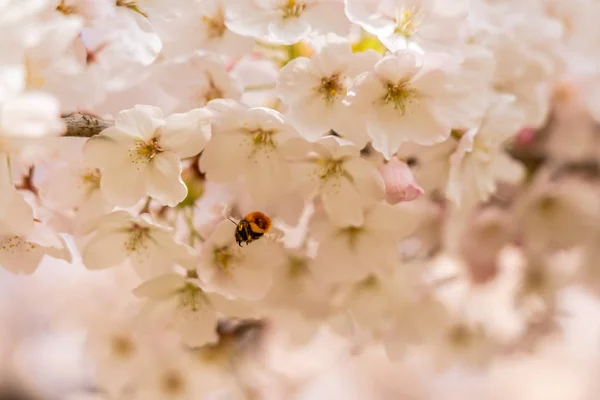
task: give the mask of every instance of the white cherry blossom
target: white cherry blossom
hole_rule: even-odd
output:
[[[344,37],[349,32],[350,24],[345,15],[342,2],[333,0],[231,0],[226,12],[226,26],[235,33],[279,44],[294,44],[304,39],[310,34],[322,34],[331,32]]]
[[[119,206],[131,206],[143,198],[146,192],[165,205],[174,206],[184,199],[187,193],[187,188],[181,178],[181,158],[191,157],[199,153],[205,146],[209,130],[209,115],[204,109],[196,109],[183,114],[173,114],[164,118],[161,110],[155,107],[138,105],[132,109],[120,112],[115,121],[115,126],[105,130],[100,134],[88,140],[83,149],[85,163],[91,167],[99,168],[101,172],[100,188],[110,201]]]
[[[230,220],[223,220],[205,242],[201,251],[198,269],[198,275],[206,288],[229,297],[247,300],[258,300],[264,297],[271,287],[275,271],[283,266],[285,259],[285,255],[280,245],[267,235],[242,247],[238,246],[235,239],[236,226]]]
[[[32,232],[34,225],[34,215],[32,207],[25,199],[22,194],[17,191],[12,181],[11,171],[9,165],[9,160],[7,156],[0,154],[0,188],[1,192],[0,199],[0,234],[10,236],[14,235],[21,236],[25,236]]]
[[[105,213],[110,212],[112,208],[107,201],[100,189],[100,171],[95,168],[90,168],[83,165],[82,154],[82,148],[86,140],[85,138],[60,138],[63,149],[61,153],[61,162],[52,163],[45,171],[43,180],[37,184],[39,195],[45,205],[58,211],[75,209],[79,218],[78,225],[87,219],[97,217]]]
[[[197,50],[204,50],[228,56],[237,57],[250,53],[254,46],[254,38],[243,36],[233,32],[227,27],[225,18],[229,0],[198,0],[186,5],[186,11],[176,18],[169,26],[168,37],[162,36],[165,45],[164,53],[177,55],[184,54]]]
[[[200,159],[200,170],[206,173],[208,179],[218,182],[231,182],[242,176],[248,189],[256,203],[263,204],[274,201],[286,193],[290,177],[289,168],[281,149],[287,140],[298,135],[293,127],[285,123],[281,114],[271,109],[260,107],[250,108],[236,101],[218,99],[210,102],[206,108],[212,113],[212,137]]]
[[[516,184],[524,175],[524,167],[509,156],[502,147],[509,139],[517,134],[524,122],[523,113],[514,106],[514,97],[509,95],[500,95],[491,106],[485,115],[479,127],[467,132],[461,137],[457,150],[451,157],[450,175],[447,190],[448,197],[458,205],[469,206],[478,201],[487,201],[496,189],[496,181],[500,180]]]
[[[202,107],[212,100],[222,98],[239,100],[242,93],[242,88],[239,82],[228,73],[223,62],[214,54],[197,52],[183,58],[176,59],[172,62],[164,63],[160,66],[162,73],[158,80],[165,91],[177,98],[179,102],[174,112],[186,112],[191,109]]]
[[[43,223],[35,222],[32,231],[25,235],[15,235],[8,234],[0,235],[0,266],[16,274],[33,274],[46,254],[51,257],[71,262],[71,255],[63,238],[53,231]]]
[[[394,206],[383,203],[375,203],[364,209],[363,223],[355,225],[337,225],[323,218],[316,214],[311,221],[311,231],[319,244],[318,250],[314,265],[313,273],[320,279],[331,282],[356,282],[366,278],[369,274],[374,274],[384,277],[388,275],[399,265],[400,259],[398,242],[412,233],[416,229],[417,219],[411,213],[409,209],[400,204]]]
[[[360,148],[364,147],[368,139],[364,122],[360,110],[349,107],[344,103],[348,89],[353,79],[361,73],[371,70],[375,64],[381,58],[379,54],[372,50],[353,54],[350,42],[331,36],[327,36],[327,42],[319,51],[310,58],[302,57],[296,58],[281,69],[277,90],[280,96],[288,107],[287,117],[303,136],[309,140],[315,140],[332,130],[354,142]]]
[[[217,312],[223,312],[232,316],[251,316],[251,310],[243,303],[237,304],[215,293],[207,292],[200,287],[197,279],[187,278],[175,273],[171,273],[158,276],[141,284],[133,292],[136,297],[147,299],[141,315],[160,321],[163,325],[172,327],[181,337],[188,346],[198,347],[217,340],[216,326],[217,322]]]
[[[411,50],[401,50],[385,57],[375,65],[374,71],[361,74],[350,89],[350,103],[364,110],[369,135],[373,141],[373,147],[384,155],[387,160],[397,152],[401,144],[408,141],[423,145],[432,145],[448,139],[452,128],[474,125],[483,113],[487,93],[479,86],[482,80],[476,79],[468,84],[460,74],[461,65],[452,58],[439,54],[420,54]]]
[[[467,2],[458,0],[450,3],[443,0],[345,0],[346,12],[351,21],[358,24],[367,31],[377,36],[388,49],[392,51],[409,48],[432,50],[452,50],[451,46],[459,44],[462,40],[467,16]]]
[[[83,232],[88,235],[80,245],[83,263],[90,270],[104,269],[118,266],[128,261],[139,276],[144,279],[171,271],[177,264],[189,269],[193,268],[194,262],[193,254],[190,248],[174,240],[172,229],[154,223],[144,214],[140,219],[124,211],[115,211],[108,215],[87,221],[84,225]]]
[[[293,173],[293,190],[298,191],[306,200],[319,196],[330,219],[337,224],[361,225],[363,221],[363,206],[384,198],[384,183],[376,168],[360,157],[359,149],[352,144],[332,136],[328,136],[310,144],[299,139],[290,140],[287,145]]]

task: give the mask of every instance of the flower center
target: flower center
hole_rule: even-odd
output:
[[[407,39],[411,38],[416,32],[421,21],[422,12],[415,7],[412,7],[407,9],[404,7],[397,7],[396,10],[396,26],[394,31],[395,33],[403,36]]]
[[[222,9],[219,8],[216,13],[212,17],[206,16],[202,16],[201,20],[206,26],[206,31],[207,37],[211,39],[217,38],[223,36],[227,28],[224,22],[224,17]]]
[[[186,283],[186,284],[179,292],[179,307],[195,312],[200,309],[205,300],[202,290],[198,287],[190,283]]]
[[[321,78],[321,83],[318,89],[318,91],[325,99],[328,103],[331,103],[337,98],[345,92],[346,88],[341,81],[339,72],[329,77],[325,77]]]
[[[448,334],[448,338],[450,343],[456,347],[463,348],[467,347],[471,344],[473,336],[469,329],[463,324],[458,324],[450,330]]]
[[[136,349],[134,341],[130,337],[123,335],[116,335],[111,338],[110,343],[110,347],[113,355],[117,358],[123,359],[127,359],[131,357],[135,353]]]
[[[161,147],[159,146],[157,138],[153,138],[145,142],[140,140],[135,144],[134,148],[129,150],[130,156],[133,164],[146,164],[152,160],[157,154],[163,151]]]
[[[303,258],[295,256],[290,256],[288,266],[288,273],[290,277],[294,278],[302,276],[308,272],[307,260]]]
[[[34,250],[37,246],[36,244],[26,241],[22,237],[18,236],[5,236],[0,239],[0,248],[2,251],[14,254],[22,254]]]
[[[176,395],[180,394],[185,390],[186,384],[185,380],[179,371],[171,369],[166,371],[162,377],[161,385],[163,392],[169,395]]]
[[[281,9],[283,13],[283,18],[286,19],[291,18],[295,18],[299,17],[306,7],[306,5],[302,2],[297,3],[295,0],[288,0],[286,4],[285,3]]]
[[[44,85],[45,81],[43,73],[44,69],[43,63],[34,61],[29,57],[25,56],[24,62],[25,72],[25,77],[26,87],[29,89],[40,89]]]
[[[343,167],[344,160],[338,159],[337,160],[331,159],[326,160],[320,159],[319,162],[322,166],[319,176],[321,180],[327,179],[331,177],[338,177],[344,175],[345,171]]]
[[[272,136],[274,132],[272,131],[267,131],[260,129],[254,130],[249,132],[252,136],[252,143],[254,147],[255,151],[259,149],[265,149],[272,150],[276,148],[276,145],[274,141]]]
[[[350,226],[345,228],[344,228],[339,231],[340,234],[343,235],[347,236],[348,242],[350,248],[355,248],[359,237],[362,233],[365,230],[361,227]]]
[[[149,16],[139,8],[138,1],[136,0],[116,0],[115,4],[119,7],[124,7],[129,9],[140,14],[141,15],[147,18]]]
[[[126,252],[130,254],[136,252],[147,249],[146,241],[149,237],[149,233],[150,229],[148,227],[144,227],[137,224],[133,224],[129,230],[129,235],[125,243],[125,248]]]
[[[96,189],[100,187],[100,178],[101,180],[100,172],[98,169],[94,168],[95,169],[90,169],[86,170],[84,174],[81,176],[82,182],[83,180],[84,185],[89,186],[90,190]]]
[[[223,98],[224,97],[223,93],[214,83],[214,82],[210,76],[208,78],[208,89],[203,92],[203,98],[206,103],[210,102],[211,100]]]
[[[387,92],[384,101],[387,104],[392,102],[394,109],[402,111],[401,112],[403,116],[406,112],[407,103],[408,104],[412,103],[414,98],[416,94],[416,90],[409,85],[408,81],[404,81],[394,85],[395,84],[388,83],[387,88]]]
[[[56,11],[58,11],[65,15],[70,15],[74,14],[78,11],[77,10],[76,6],[72,5],[67,5],[65,4],[65,0],[61,0],[59,4],[56,7]]]
[[[229,275],[233,275],[231,269],[234,259],[235,261],[235,256],[232,250],[228,245],[223,247],[217,248],[213,250],[213,263]]]

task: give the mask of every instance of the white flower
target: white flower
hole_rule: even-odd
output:
[[[4,154],[0,154],[0,235],[12,236],[13,235],[24,236],[30,233],[34,227],[34,216],[32,207],[16,189],[12,181],[8,157]]]
[[[168,34],[162,37],[165,46],[164,51],[167,55],[174,54],[185,54],[195,50],[205,50],[228,56],[238,57],[251,52],[254,46],[254,39],[237,34],[228,29],[225,20],[225,13],[229,0],[199,0],[186,5],[186,10],[169,25]]]
[[[89,166],[99,168],[102,173],[100,185],[103,192],[114,204],[125,207],[132,206],[147,194],[155,198],[163,204],[174,207],[187,196],[187,189],[181,178],[181,158],[191,157],[199,153],[205,146],[209,128],[207,111],[198,108],[183,114],[174,114],[164,119],[162,112],[156,107],[139,105],[132,109],[123,111],[117,115],[114,127],[110,127],[88,141],[84,146],[84,160]]]
[[[293,180],[293,189],[298,190],[305,199],[311,199],[319,195],[326,211],[333,223],[341,225],[347,224],[360,226],[363,222],[363,206],[384,197],[384,185],[381,177],[373,165],[360,157],[359,149],[351,144],[329,135],[311,144],[298,139],[290,140],[287,145],[292,162]]]
[[[524,167],[509,156],[502,146],[523,127],[524,117],[521,111],[515,108],[513,95],[500,95],[490,107],[479,127],[466,132],[461,138],[457,150],[451,157],[450,175],[447,190],[448,197],[456,204],[469,206],[479,201],[487,201],[496,189],[496,181],[502,180],[506,182],[517,183],[524,175]]]
[[[241,303],[234,303],[215,293],[206,292],[198,286],[197,279],[186,278],[178,274],[172,273],[161,275],[143,283],[134,290],[134,295],[141,298],[147,299],[145,307],[142,311],[143,315],[162,321],[173,328],[181,337],[185,344],[194,347],[198,347],[217,340],[216,326],[217,322],[217,312],[222,312],[231,316],[246,316],[251,312]]]
[[[100,171],[95,168],[85,167],[82,162],[81,151],[86,138],[60,138],[63,149],[61,156],[61,162],[56,162],[48,166],[44,173],[43,180],[37,184],[39,195],[45,205],[59,211],[75,209],[81,222],[87,219],[97,217],[110,211],[111,207],[106,200],[100,189]]]
[[[357,225],[338,226],[315,213],[311,222],[311,232],[319,244],[317,255],[315,260],[313,272],[320,279],[332,282],[356,282],[365,278],[370,274],[374,274],[385,277],[399,264],[399,240],[411,234],[416,229],[416,218],[401,204],[393,206],[385,203],[375,203],[364,210],[364,223]]]
[[[174,112],[185,112],[191,109],[202,107],[214,99],[225,98],[239,100],[243,91],[240,83],[233,79],[228,73],[223,62],[214,54],[196,52],[187,57],[173,60],[173,62],[165,63],[160,66],[162,74],[158,79],[164,90],[179,100]]]
[[[352,80],[361,73],[371,70],[375,64],[380,58],[379,54],[372,50],[353,54],[350,42],[328,35],[326,44],[315,54],[311,58],[301,57],[294,59],[281,69],[277,90],[284,103],[289,107],[287,115],[303,136],[309,140],[315,140],[332,130],[341,135],[347,137],[361,148],[367,143],[366,128],[360,111],[352,108],[343,103]]]
[[[351,21],[358,24],[367,31],[377,36],[386,47],[392,51],[409,48],[413,45],[418,49],[432,50],[444,47],[448,48],[461,42],[462,36],[467,15],[466,2],[456,1],[449,3],[443,0],[345,0],[346,12]]]
[[[321,34],[331,32],[344,37],[349,31],[350,24],[344,13],[343,4],[335,0],[231,0],[226,11],[226,26],[234,32],[244,36],[248,36],[278,44],[294,44],[306,38],[310,33]]]
[[[439,54],[420,54],[410,50],[402,50],[386,56],[376,64],[374,71],[361,74],[350,89],[350,102],[363,110],[366,115],[368,132],[373,142],[373,147],[382,153],[386,159],[390,159],[403,142],[410,141],[423,145],[431,145],[442,142],[449,137],[452,128],[474,125],[483,112],[485,105],[481,97],[486,94],[479,85],[480,80],[475,79],[474,85],[466,83],[468,76],[459,76],[460,66],[450,58]]]
[[[65,260],[71,263],[71,255],[63,238],[48,228],[44,223],[35,222],[32,231],[25,235],[0,235],[0,266],[16,274],[31,274],[35,271],[45,255],[55,258]]]
[[[194,262],[193,251],[185,245],[175,242],[171,228],[167,228],[153,223],[144,214],[141,218],[137,218],[125,211],[116,211],[105,216],[86,222],[83,229],[89,236],[83,244],[81,253],[83,262],[87,268],[93,270],[104,269],[120,265],[128,260],[136,272],[141,278],[146,279],[172,270],[177,264],[189,269],[193,268]]]
[[[198,275],[206,287],[225,296],[250,300],[258,300],[265,296],[272,285],[274,272],[284,264],[285,258],[281,246],[269,237],[263,237],[242,247],[238,246],[235,239],[236,226],[230,220],[224,220],[216,227],[214,231],[204,244],[201,252],[198,270]]]
[[[206,108],[213,114],[212,125],[212,137],[200,159],[200,170],[206,173],[208,179],[218,182],[231,182],[242,175],[249,191],[256,202],[261,204],[270,202],[285,194],[289,183],[289,167],[280,148],[290,138],[297,136],[294,128],[285,123],[281,114],[271,109],[261,107],[251,108],[233,100],[212,100]]]

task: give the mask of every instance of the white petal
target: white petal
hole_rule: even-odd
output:
[[[174,273],[169,273],[156,277],[145,282],[133,290],[133,294],[137,297],[156,299],[160,299],[168,297],[185,285],[185,279],[182,275]]]
[[[134,205],[146,195],[147,175],[147,171],[148,167],[144,166],[138,168],[132,164],[129,160],[119,163],[115,159],[115,164],[111,165],[109,169],[105,169],[102,174],[100,186],[103,193],[110,202],[121,207],[130,207]]]
[[[128,239],[128,233],[113,232],[109,232],[104,234],[98,234],[91,238],[85,246],[81,254],[84,265],[91,270],[95,270],[104,269],[117,266],[124,262],[128,258],[125,249],[125,244]]]
[[[344,5],[342,2],[332,1],[321,1],[309,6],[302,16],[304,18],[309,22],[312,29],[316,34],[325,34],[331,32],[339,36],[345,36],[349,34],[351,25],[344,12]]]
[[[159,143],[163,149],[175,152],[182,158],[186,158],[194,156],[201,152],[206,145],[210,134],[210,112],[204,109],[197,109],[181,114],[173,114],[166,118],[166,123],[160,130]]]
[[[144,140],[148,140],[152,138],[157,128],[164,124],[163,115],[162,111],[158,107],[143,105],[137,105],[133,108],[119,112],[115,118],[115,127],[131,136],[143,138]]]
[[[290,18],[286,19],[279,19],[268,25],[269,41],[279,44],[291,45],[296,43],[303,39],[310,31],[310,26],[303,18]]]
[[[143,279],[150,279],[172,271],[174,264],[173,260],[170,255],[162,247],[159,242],[158,242],[152,238],[145,238],[144,245],[139,246],[136,250],[130,254],[130,259],[132,267],[139,277]]]
[[[37,268],[44,255],[44,248],[40,246],[36,247],[22,238],[17,236],[0,236],[0,266],[1,266],[14,273],[32,274]]]
[[[222,133],[213,136],[203,152],[200,158],[199,166],[201,171],[207,174],[207,179],[217,182],[228,182],[234,180],[243,173],[247,165],[250,152],[250,144],[247,135],[239,133]]]
[[[352,177],[352,182],[357,191],[361,194],[364,202],[383,199],[385,195],[385,185],[381,176],[371,163],[361,158],[357,157],[351,159],[344,163],[344,168]]]
[[[183,200],[187,194],[187,188],[181,177],[182,166],[179,157],[174,153],[167,151],[157,154],[148,165],[147,174],[147,182],[148,194],[163,204],[171,207],[175,206]]]
[[[278,151],[259,151],[255,154],[247,165],[247,169],[245,175],[247,186],[254,200],[257,204],[264,205],[275,200],[280,196],[284,194],[289,185],[290,171],[287,163]]]
[[[361,226],[363,223],[363,208],[360,194],[347,178],[329,178],[325,183],[322,190],[322,200],[326,211],[331,220],[335,225],[342,226]]]
[[[217,318],[215,311],[207,305],[195,311],[189,309],[185,309],[177,312],[174,324],[177,331],[181,336],[184,343],[189,346],[194,347],[204,346],[208,343],[216,342],[218,338],[216,330]]]

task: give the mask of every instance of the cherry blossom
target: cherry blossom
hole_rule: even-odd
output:
[[[260,107],[250,108],[238,102],[230,100],[213,100],[206,107],[212,114],[212,137],[200,159],[200,169],[207,174],[208,179],[218,182],[230,182],[242,176],[254,200],[260,204],[268,203],[285,194],[289,182],[290,172],[281,149],[288,139],[298,136],[293,127],[284,122],[282,115],[271,109]]]
[[[207,292],[199,287],[197,280],[186,278],[178,274],[171,273],[158,276],[138,286],[134,291],[134,295],[147,300],[142,313],[149,318],[156,319],[167,326],[171,326],[181,337],[184,342],[190,346],[197,347],[217,340],[216,329],[218,311],[225,312],[233,316],[251,316],[251,311],[242,304],[238,305],[215,293]]]
[[[434,50],[459,44],[461,41],[467,16],[466,2],[457,1],[451,4],[437,0],[388,0],[384,1],[364,0],[345,0],[346,12],[349,18],[369,32],[375,35],[392,51],[409,48]]]
[[[500,96],[487,112],[479,128],[467,132],[461,137],[458,148],[451,158],[450,176],[447,192],[449,198],[458,204],[464,203],[469,205],[479,201],[487,201],[496,189],[496,181],[517,182],[523,177],[524,172],[522,166],[505,154],[501,146],[517,133],[523,125],[524,120],[523,115],[518,109],[514,108],[514,97],[508,96]]]
[[[258,300],[266,295],[272,284],[274,275],[278,268],[282,267],[285,259],[284,254],[280,245],[267,236],[242,247],[238,246],[235,239],[236,226],[226,219],[220,223],[204,244],[200,256],[198,274],[206,288],[228,297],[250,300]]]
[[[412,233],[416,227],[417,219],[409,211],[400,204],[394,206],[383,203],[376,203],[364,209],[363,223],[355,225],[337,225],[327,220],[313,216],[311,231],[319,244],[313,272],[317,276],[332,282],[360,281],[372,273],[384,277],[398,266],[400,259],[398,241]]]
[[[343,11],[343,4],[334,0],[277,0],[273,1],[257,0],[246,1],[240,0],[232,0],[226,10],[226,26],[234,32],[244,36],[248,36],[278,44],[294,44],[304,39],[310,34],[319,34],[331,32],[340,35],[344,35],[348,33],[350,25]]]
[[[361,225],[363,221],[362,206],[371,203],[384,197],[384,185],[381,177],[373,166],[361,158],[358,149],[352,144],[332,136],[328,136],[313,143],[306,143],[299,140],[290,140],[288,147],[289,156],[292,161],[292,168],[294,179],[294,189],[300,192],[305,198],[310,199],[320,195],[321,200],[328,215],[334,223],[341,224]]]
[[[379,167],[379,171],[381,174],[385,184],[386,192],[386,200],[391,204],[395,204],[402,201],[412,201],[424,193],[424,191],[415,180],[410,168],[406,163],[402,162],[395,158]]]
[[[449,137],[452,128],[475,123],[481,109],[481,96],[468,95],[468,89],[462,84],[451,84],[456,78],[456,69],[460,67],[450,59],[438,54],[420,54],[411,50],[402,50],[386,56],[376,64],[374,70],[359,75],[350,89],[350,103],[366,111],[367,131],[373,142],[373,147],[384,155],[387,160],[399,149],[401,144],[408,141],[423,145],[431,145],[442,142]]]
[[[191,56],[175,60],[171,63],[161,65],[162,75],[159,79],[164,90],[175,95],[180,100],[174,112],[186,112],[191,109],[202,107],[214,99],[222,98],[239,100],[242,93],[241,85],[229,75],[223,62],[213,54],[193,53]]]
[[[186,268],[192,268],[194,261],[191,251],[187,246],[176,242],[172,236],[172,229],[158,225],[145,216],[137,218],[125,211],[115,211],[108,215],[87,221],[82,229],[88,236],[85,242],[81,244],[83,262],[88,269],[95,270],[114,267],[128,261],[140,277],[149,278],[172,270],[178,264]]]
[[[208,112],[199,108],[183,114],[173,114],[164,118],[161,110],[155,107],[138,105],[132,109],[120,112],[115,121],[115,126],[107,129],[97,136],[88,140],[84,147],[84,160],[87,165],[100,169],[101,173],[100,188],[110,201],[119,206],[131,206],[143,198],[146,192],[164,204],[174,206],[185,198],[188,191],[180,176],[181,172],[180,159],[194,156],[200,152],[206,144],[208,130]]]

